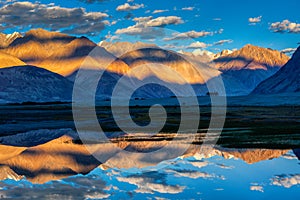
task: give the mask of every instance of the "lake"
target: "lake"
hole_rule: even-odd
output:
[[[217,144],[209,143],[203,144],[209,123],[211,108],[207,106],[200,107],[201,113],[201,119],[197,133],[179,133],[180,138],[175,136],[180,120],[178,108],[173,106],[166,107],[168,117],[165,125],[160,133],[154,135],[138,132],[130,134],[120,131],[113,120],[111,110],[105,106],[100,106],[96,108],[99,121],[104,130],[109,142],[89,141],[84,144],[76,132],[70,104],[45,104],[43,105],[0,105],[1,116],[0,121],[0,169],[0,194],[1,198],[39,199],[43,198],[50,199],[146,199],[215,199],[219,198],[242,199],[298,199],[300,186],[300,164],[299,160],[300,148],[300,122],[299,117],[300,107],[294,106],[267,107],[251,106],[236,106],[228,107],[224,128],[220,137],[213,134],[208,137],[210,142],[216,140]],[[149,121],[148,106],[131,107],[131,115],[137,124],[144,125]],[[195,136],[193,141],[186,149],[185,142],[191,135]],[[166,148],[162,152],[151,157],[149,153]],[[177,150],[182,148],[183,153],[179,155],[173,154]],[[86,130],[88,134],[91,128],[87,125]],[[121,151],[114,151],[116,146]]]

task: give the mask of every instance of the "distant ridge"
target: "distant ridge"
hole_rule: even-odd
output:
[[[216,67],[222,71],[248,69],[253,70],[258,69],[262,69],[266,70],[270,68],[278,68],[283,66],[289,59],[289,57],[283,53],[279,52],[279,51],[266,48],[259,47],[249,44],[247,44],[242,48],[229,54],[220,57],[214,60]]]
[[[218,69],[223,72],[222,76],[226,89],[227,95],[231,96],[242,95],[247,95],[260,83],[264,80],[268,78],[278,71],[289,59],[289,57],[282,53],[278,51],[267,48],[258,47],[253,45],[248,44],[239,50],[234,51],[227,55],[222,56],[218,58],[213,61],[213,65]]]

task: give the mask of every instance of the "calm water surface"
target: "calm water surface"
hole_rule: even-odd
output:
[[[300,191],[300,142],[299,107],[261,108],[257,107],[245,108],[234,107],[229,109],[224,130],[217,146],[211,151],[199,151],[199,140],[180,157],[165,160],[158,163],[147,163],[147,153],[143,152],[140,159],[134,160],[108,157],[105,162],[99,161],[79,142],[74,131],[74,124],[72,120],[72,113],[68,105],[47,105],[45,106],[4,106],[0,107],[1,116],[0,121],[0,198],[40,199],[183,199],[299,199]],[[155,148],[164,144],[165,140],[159,139],[145,141],[137,140],[118,140],[113,144],[127,150],[131,149],[140,150]],[[209,109],[204,110],[201,116],[205,123],[199,127],[199,133],[204,132],[207,124],[205,120],[209,117]],[[111,124],[109,113],[101,112],[104,117],[103,124]],[[176,115],[172,114],[169,123],[172,128],[176,121]],[[109,152],[109,146],[100,143],[100,150]],[[108,127],[108,132],[114,137],[115,130],[113,125]],[[146,120],[143,116],[138,116],[137,119]]]

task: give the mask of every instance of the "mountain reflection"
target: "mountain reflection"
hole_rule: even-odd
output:
[[[45,143],[35,146],[23,147],[0,145],[0,165],[1,170],[0,175],[1,180],[9,179],[20,180],[24,178],[33,183],[37,183],[41,184],[49,181],[58,180],[71,176],[79,174],[87,174],[96,168],[100,168],[104,170],[115,167],[114,163],[118,163],[118,168],[145,168],[157,165],[147,161],[148,153],[140,153],[138,159],[133,160],[119,156],[115,157],[110,154],[111,145],[116,145],[124,149],[134,146],[136,150],[142,151],[145,148],[156,148],[164,145],[167,141],[139,141],[125,142],[120,140],[118,143],[102,144],[95,144],[95,148],[104,152],[108,151],[106,162],[101,163],[90,153],[84,145],[75,143],[74,138],[69,135],[64,135]],[[251,164],[265,160],[269,160],[275,158],[286,155],[289,150],[253,149],[236,149],[224,148],[217,146],[211,151],[200,151],[200,145],[194,144],[189,148],[181,158],[194,158],[195,160],[189,162],[191,166],[200,169],[210,164],[201,161],[215,156],[220,156],[225,159],[229,159],[233,158],[242,160],[246,163]],[[185,169],[170,169],[166,172],[182,177],[197,178],[223,178],[219,176],[205,172],[201,172],[193,170],[189,170]],[[230,169],[234,168],[221,163],[216,163],[216,166],[223,169]],[[160,160],[168,159],[168,155],[160,154]],[[139,185],[139,181],[135,178],[134,185]],[[171,188],[168,190],[180,190],[180,188]],[[130,180],[129,179],[120,178],[120,181]],[[176,148],[181,148],[177,143]]]

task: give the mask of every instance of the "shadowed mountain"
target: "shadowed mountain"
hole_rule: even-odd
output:
[[[133,68],[142,65],[154,63],[155,64],[159,64],[167,66],[177,73],[183,78],[185,79],[187,83],[192,84],[204,84],[208,80],[220,74],[220,72],[201,62],[196,63],[195,60],[189,59],[189,57],[171,51],[158,48],[145,48],[143,49],[137,50],[129,52],[121,57],[119,58],[122,60],[131,68]],[[166,78],[163,80],[167,81],[172,75],[167,73],[160,76]]]
[[[65,76],[70,74],[77,70],[80,66],[83,61],[86,57],[97,45],[85,37],[81,37],[79,38],[56,32],[51,32],[41,29],[35,29],[27,32],[24,37],[17,39],[6,48],[1,50],[1,51],[19,58],[28,64],[34,65]]]
[[[85,69],[81,71],[79,79],[82,82],[78,85],[85,85],[85,91],[93,87],[94,81],[102,75],[98,85],[97,96],[101,98],[110,98],[114,88],[120,79],[122,82],[118,85],[121,91],[117,92],[118,98],[124,98],[132,94],[127,94],[133,87],[138,91],[132,96],[143,98],[158,98],[176,96],[186,96],[205,95],[207,91],[205,84],[206,81],[220,74],[219,71],[203,63],[190,59],[185,56],[172,51],[169,51],[158,48],[147,48],[131,51],[126,53],[117,59],[113,55],[108,53],[104,54],[101,47],[97,47],[95,50],[95,56],[90,56],[82,65]],[[78,73],[76,72],[69,76],[68,79],[74,81]],[[99,66],[99,69],[92,69],[87,66]],[[193,86],[196,90],[196,94],[190,91]],[[176,91],[176,95],[168,90],[167,89],[173,88],[173,92]],[[190,90],[186,89],[190,86]],[[106,64],[107,68],[105,69]]]
[[[0,69],[0,99],[10,102],[18,102],[31,101],[35,102],[50,101],[70,101],[72,93],[73,83],[68,80],[62,76],[51,72],[41,68],[25,65],[27,66],[22,66],[6,68]]]
[[[222,76],[226,89],[227,95],[246,95],[250,93],[259,83],[268,78],[279,70],[290,58],[284,54],[280,52],[275,50],[258,47],[251,45],[245,45],[242,49],[235,51],[232,53],[218,58],[213,61],[214,66],[223,72]]]
[[[275,74],[258,85],[252,93],[253,94],[268,94],[285,93],[289,93],[300,92],[300,47],[298,47],[298,48],[286,65],[285,65]]]

